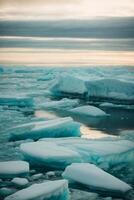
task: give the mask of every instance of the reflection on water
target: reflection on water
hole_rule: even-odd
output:
[[[82,125],[80,128],[80,130],[82,134],[82,138],[94,139],[98,139],[108,137],[118,137],[116,136],[107,134],[99,130],[92,129],[89,127]]]
[[[52,119],[57,118],[56,114],[45,111],[40,110],[36,110],[38,111],[35,111],[35,117],[39,118]]]

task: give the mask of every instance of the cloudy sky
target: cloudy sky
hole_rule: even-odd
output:
[[[6,20],[10,19],[11,20],[21,20],[34,19],[32,20],[41,19],[47,19],[45,20],[52,19],[88,19],[101,16],[103,17],[116,16],[124,17],[133,16],[134,10],[134,0],[0,0],[0,19],[2,20],[6,19]]]

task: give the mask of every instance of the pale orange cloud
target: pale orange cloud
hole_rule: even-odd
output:
[[[134,0],[0,0],[0,18],[3,19],[57,19],[88,19],[93,17],[104,16],[104,17],[111,16],[133,16],[134,14]]]

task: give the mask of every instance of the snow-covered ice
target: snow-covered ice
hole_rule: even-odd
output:
[[[86,105],[88,106],[82,106],[71,109],[70,112],[74,113],[78,115],[88,116],[93,117],[102,117],[107,115],[104,111],[94,106]]]
[[[128,184],[109,174],[96,166],[92,164],[86,163],[74,163],[72,164],[66,168],[62,175],[63,177],[67,179],[71,182],[75,182],[83,184],[88,187],[92,189],[92,188],[98,190],[105,191],[109,191],[116,192],[118,196],[119,194],[119,192],[124,193],[132,189]]]
[[[108,168],[117,165],[120,163],[127,163],[132,162],[133,158],[134,143],[130,141],[124,140],[119,140],[111,138],[107,139],[93,140],[78,138],[70,138],[54,139],[50,138],[52,139],[46,139],[43,141],[34,142],[21,144],[20,149],[26,159],[30,162],[35,165],[43,165],[50,166],[56,168],[63,168],[68,165],[74,162],[91,162],[97,165],[101,165],[107,162]]]
[[[9,130],[8,130],[10,134],[10,140],[15,140],[32,139],[37,140],[37,139],[45,137],[62,137],[75,136],[79,136],[80,134],[80,124],[74,121],[73,120],[72,118],[68,117],[64,118],[59,118],[51,120],[45,121],[34,122],[20,125]]]
[[[47,200],[69,200],[68,182],[65,180],[59,180],[55,181],[49,181],[42,183],[37,184],[33,184],[33,185],[25,189],[19,191],[5,198],[5,200],[40,200],[38,199]]]
[[[28,172],[29,174],[29,163],[24,161],[6,161],[4,162],[0,162],[0,177],[3,178],[12,178],[14,177],[26,175]]]

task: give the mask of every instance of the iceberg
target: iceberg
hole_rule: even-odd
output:
[[[70,112],[78,115],[82,115],[92,117],[102,117],[107,115],[104,111],[94,106],[86,105],[87,106],[82,106],[71,109]]]
[[[118,76],[114,78],[112,74],[112,78],[102,75],[104,76],[94,76],[92,77],[90,73],[89,76],[83,76],[79,73],[70,75],[71,74],[66,73],[58,77],[58,80],[54,83],[50,89],[50,91],[54,94],[52,95],[66,96],[69,94],[73,96],[78,96],[81,98],[83,98],[91,100],[96,100],[100,99],[104,100],[108,99],[115,100],[133,101],[134,99],[134,89],[133,91],[134,86],[134,82],[130,80],[125,80],[119,77]]]
[[[32,139],[37,140],[44,137],[61,137],[76,136],[80,136],[80,123],[75,122],[72,118],[68,117],[64,118],[59,118],[46,121],[42,121],[29,123],[14,127],[14,128],[8,130],[10,133],[10,140],[15,140]]]
[[[5,162],[0,162],[0,178],[13,178],[19,176],[24,176],[29,173],[29,163],[24,161],[3,161]]]
[[[93,140],[81,138],[76,137],[78,138],[73,137],[75,138],[67,138],[53,139],[45,138],[45,140],[41,141],[21,144],[20,149],[25,159],[29,161],[31,164],[36,165],[42,165],[49,166],[49,167],[62,169],[66,167],[67,165],[75,162],[80,163],[86,162],[95,164],[101,167],[102,166],[106,164],[108,169],[119,164],[123,163],[127,165],[129,163],[133,162],[134,144],[133,142],[127,140],[113,139],[113,138]]]
[[[54,181],[49,181],[37,184],[34,184],[29,187],[25,189],[23,189],[5,198],[5,200],[40,200],[38,199],[47,200],[69,200],[69,195],[68,184],[67,180],[58,180]]]
[[[0,105],[14,106],[25,107],[29,107],[33,106],[33,99],[29,97],[17,97],[19,96],[14,97],[2,96],[0,98]]]
[[[72,164],[66,168],[62,175],[65,179],[67,179],[71,182],[76,182],[86,186],[88,188],[94,189],[100,191],[109,191],[117,194],[118,197],[119,193],[123,194],[131,190],[133,188],[126,183],[111,175],[103,170],[92,164],[86,163],[74,163]]]
[[[60,95],[66,93],[72,94],[77,95],[75,94],[84,95],[87,91],[87,89],[85,83],[85,78],[81,76],[79,78],[78,74],[77,76],[73,75],[70,75],[67,73],[60,76],[59,76],[57,81],[52,85],[54,86],[51,86],[50,91],[54,93],[56,95]]]
[[[100,78],[96,80],[93,80],[86,82],[86,86],[88,91],[88,95],[87,93],[88,98],[94,97],[97,98],[104,98],[109,99],[109,98],[117,100],[134,100],[134,92],[133,87],[134,89],[134,83],[129,81],[119,80],[121,79],[107,78]]]

